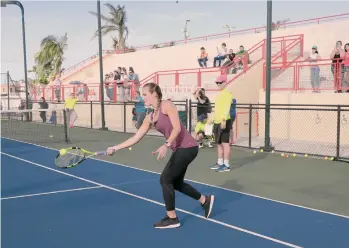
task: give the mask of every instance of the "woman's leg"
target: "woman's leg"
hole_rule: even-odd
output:
[[[198,147],[194,147],[192,148],[181,148],[174,152],[171,157],[160,177],[160,183],[162,187],[164,201],[166,206],[167,216],[162,220],[156,224],[155,224],[154,228],[172,228],[180,226],[178,218],[176,217],[175,208],[175,190],[176,190],[200,202],[205,211],[205,216],[208,218],[211,212],[214,199],[213,196],[204,196],[188,183],[184,182],[184,178],[187,170],[188,165],[195,159],[198,153]]]

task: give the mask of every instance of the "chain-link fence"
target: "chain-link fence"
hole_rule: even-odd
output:
[[[259,149],[265,145],[265,133],[266,125],[270,126],[270,142],[275,152],[282,152],[333,157],[337,159],[349,159],[349,105],[297,105],[275,104],[270,105],[270,120],[265,120],[265,113],[266,105],[258,104],[236,104],[236,112],[232,128],[233,137],[231,141],[232,145],[252,149]],[[137,132],[135,114],[135,103],[129,102],[124,103],[107,103],[104,105],[105,113],[105,120],[108,130],[129,133],[133,133]],[[100,102],[83,102],[77,104],[75,108],[78,117],[73,126],[96,129],[102,128],[102,119]],[[205,107],[208,114],[208,119],[212,118],[215,108],[214,103],[209,106],[199,105],[195,102],[189,100],[173,102],[178,110],[180,119],[186,128],[194,135],[195,127],[197,123],[198,109],[202,112]],[[49,103],[49,109],[55,110],[63,108],[63,103]],[[154,128],[148,133],[151,135],[160,135]],[[36,102],[33,109],[38,108]]]

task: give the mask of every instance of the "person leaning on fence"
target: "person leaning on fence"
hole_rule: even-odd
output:
[[[146,108],[144,104],[144,101],[139,91],[136,91],[135,99],[132,101],[137,103],[135,103],[135,119],[136,121],[135,126],[138,130],[140,128],[145,118],[146,114]]]
[[[72,128],[74,123],[77,118],[77,115],[75,110],[75,106],[76,104],[79,100],[78,98],[74,97],[74,95],[72,92],[69,97],[65,99],[64,108],[66,109],[66,113],[68,118],[69,126],[69,128]]]
[[[216,80],[216,84],[219,90],[217,94],[215,104],[214,119],[214,135],[217,146],[218,159],[217,163],[209,167],[219,172],[223,172],[230,171],[229,159],[230,157],[230,130],[232,125],[230,115],[230,108],[232,103],[233,97],[231,92],[226,89],[227,75],[220,75]]]

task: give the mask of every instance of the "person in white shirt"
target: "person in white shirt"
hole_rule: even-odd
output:
[[[227,57],[228,53],[228,49],[226,45],[226,43],[222,43],[221,48],[220,50],[217,46],[217,55],[218,56],[214,57],[213,67],[216,67],[216,63],[218,59],[219,67],[221,66],[221,62]]]

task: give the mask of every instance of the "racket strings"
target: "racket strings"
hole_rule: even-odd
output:
[[[75,165],[85,158],[85,154],[83,152],[79,151],[70,151],[65,154],[66,155],[61,155],[56,158],[56,165],[59,167],[67,167]]]

